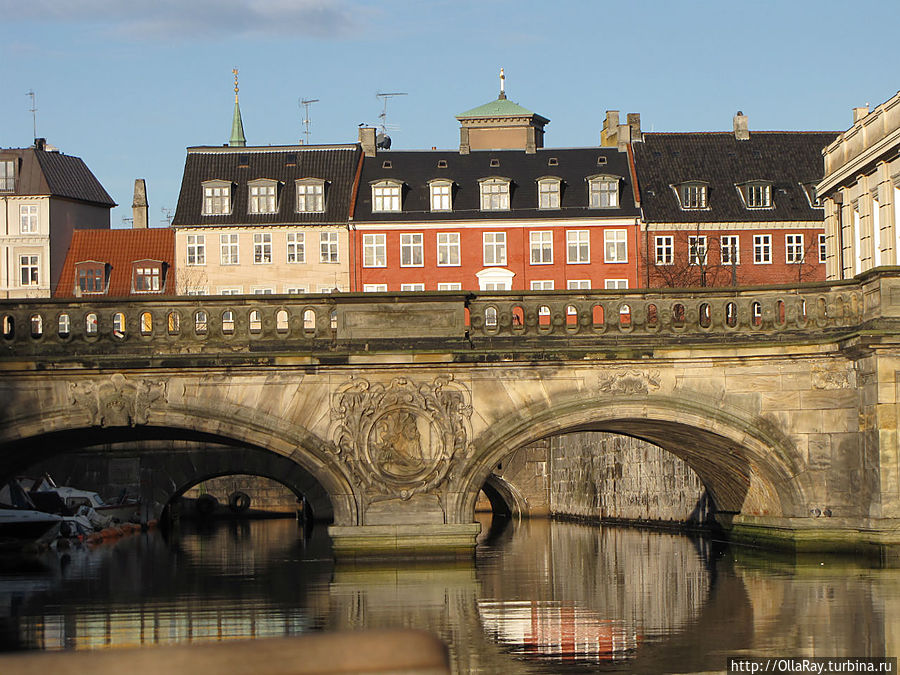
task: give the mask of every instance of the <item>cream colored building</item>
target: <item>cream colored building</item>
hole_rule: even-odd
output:
[[[853,109],[853,126],[824,149],[825,177],[817,186],[817,194],[824,204],[826,215],[826,275],[829,280],[851,278],[876,267],[900,265],[900,144],[900,92],[870,112],[867,106]]]

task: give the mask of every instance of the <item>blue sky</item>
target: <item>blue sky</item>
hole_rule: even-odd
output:
[[[29,90],[36,92],[37,134],[66,153],[82,157],[121,206],[113,212],[113,227],[129,216],[134,178],[147,178],[152,222],[159,224],[176,203],[187,146],[227,143],[233,106],[233,66],[240,69],[240,104],[249,145],[293,144],[303,137],[301,98],[320,99],[310,109],[312,143],[353,143],[359,123],[377,124],[382,107],[377,92],[408,92],[388,102],[388,118],[395,149],[458,147],[457,114],[497,97],[499,67],[505,68],[508,98],[550,119],[545,142],[549,148],[596,145],[606,109],[641,113],[645,131],[728,130],[737,109],[748,115],[751,130],[845,130],[851,123],[851,107],[881,103],[900,89],[896,66],[900,61],[900,1],[876,0],[854,5],[830,0],[793,0],[732,2],[649,0],[613,3],[600,1],[460,0],[161,0],[139,3],[116,0],[0,0],[0,58],[4,96],[0,97],[0,147],[24,147],[34,140]]]

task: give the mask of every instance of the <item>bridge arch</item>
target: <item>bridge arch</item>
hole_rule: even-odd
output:
[[[458,522],[470,522],[479,489],[490,479],[493,467],[520,447],[551,436],[579,431],[600,431],[628,435],[654,444],[684,460],[696,473],[707,489],[716,510],[721,513],[784,517],[806,516],[805,495],[810,489],[800,455],[792,442],[774,423],[720,400],[707,400],[693,393],[684,396],[654,395],[616,397],[573,394],[564,399],[512,411],[493,422],[474,440],[475,456],[458,478]]]

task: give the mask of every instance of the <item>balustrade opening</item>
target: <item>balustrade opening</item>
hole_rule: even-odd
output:
[[[67,313],[63,313],[58,316],[58,333],[59,337],[63,338],[67,338],[69,336],[71,329],[70,315]]]
[[[208,316],[206,312],[202,310],[198,310],[194,315],[194,329],[196,335],[203,335],[207,334],[208,328]]]
[[[623,329],[630,328],[632,324],[632,314],[630,305],[626,304],[622,304],[619,309],[619,326]]]
[[[153,320],[151,312],[143,312],[140,317],[140,331],[142,335],[151,335],[153,330]]]
[[[13,317],[8,315],[4,315],[2,321],[2,334],[5,339],[11,339],[14,337],[15,329],[15,322]]]
[[[229,335],[234,333],[235,323],[234,311],[229,309],[222,312],[222,333]]]
[[[41,315],[37,314],[31,316],[31,338],[40,338],[43,333],[43,320]]]
[[[90,312],[85,317],[85,333],[89,336],[96,336],[98,332],[99,328],[98,323],[98,318],[96,313]]]
[[[124,338],[126,333],[126,319],[124,313],[118,312],[113,315],[113,332],[114,336],[120,339]]]
[[[288,313],[285,309],[281,309],[276,312],[276,331],[280,333],[286,333],[289,329],[289,318]]]
[[[167,327],[169,335],[175,335],[180,333],[180,315],[177,311],[172,311],[168,313],[167,320]]]
[[[251,333],[256,334],[260,333],[262,329],[262,325],[261,314],[259,310],[251,310],[249,314],[249,329]]]

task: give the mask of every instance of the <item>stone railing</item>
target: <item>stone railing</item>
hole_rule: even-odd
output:
[[[800,335],[809,340],[852,330],[869,318],[881,316],[881,296],[900,297],[900,270],[853,281],[785,287],[698,290],[662,289],[648,291],[544,292],[356,294],[293,296],[224,296],[116,299],[98,298],[0,301],[0,358],[64,356],[70,358],[91,354],[142,355],[260,353],[349,350],[469,349],[557,342],[612,345],[638,340],[671,338],[674,342],[742,339],[752,341]]]

